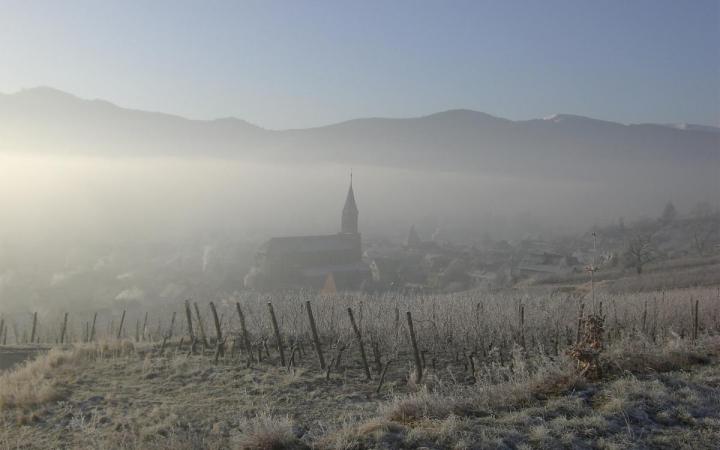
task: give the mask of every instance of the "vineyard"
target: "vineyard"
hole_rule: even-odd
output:
[[[13,344],[61,345],[118,340],[144,344],[154,353],[187,351],[190,355],[210,355],[220,362],[279,364],[286,367],[326,368],[332,365],[340,367],[343,355],[358,350],[368,380],[389,361],[402,365],[412,363],[415,368],[442,367],[453,362],[471,366],[495,360],[504,365],[518,345],[527,354],[558,355],[581,338],[580,324],[584,316],[596,314],[604,317],[604,339],[609,343],[631,336],[641,336],[653,343],[663,342],[673,335],[694,340],[700,335],[720,333],[720,290],[708,288],[617,295],[599,294],[594,301],[565,294],[526,296],[505,294],[403,295],[364,296],[355,294],[325,296],[293,294],[267,296],[254,294],[243,295],[217,302],[186,301],[149,310],[131,310],[61,314],[56,317],[34,313],[1,317],[0,322],[0,339],[4,345]]]
[[[541,295],[483,294],[385,296],[345,295],[322,296],[294,294],[266,296],[244,295],[216,302],[186,301],[151,309],[131,308],[115,311],[7,315],[0,319],[0,335],[6,347],[40,351],[53,348],[45,358],[53,373],[70,364],[86,374],[97,372],[96,378],[139,377],[136,382],[162,390],[165,400],[169,384],[184,392],[187,384],[198,387],[197,402],[203,402],[215,380],[208,373],[223,380],[216,415],[234,414],[237,428],[273,428],[278,422],[305,416],[313,418],[298,435],[315,446],[384,410],[384,416],[397,422],[447,418],[458,412],[488,408],[561,392],[584,378],[612,377],[631,372],[674,370],[705,361],[717,348],[717,336],[720,332],[720,299],[717,288],[698,288],[660,292],[618,295],[604,294],[577,296],[556,293]],[[82,392],[81,382],[55,380],[29,363],[5,375],[0,400],[5,420],[21,411],[22,422],[47,421],[68,404],[47,405],[67,395],[67,384]],[[262,395],[255,399],[237,379],[250,376]],[[93,417],[101,408],[79,401],[80,418]],[[177,418],[170,428],[187,440],[190,425]],[[345,436],[342,447],[363,448],[358,439]],[[513,392],[491,402],[493,389],[508,390]],[[192,431],[192,436],[210,435],[219,421],[204,431]],[[141,425],[128,426],[120,431],[137,435]],[[326,404],[337,416],[328,416],[317,404]],[[583,365],[600,370],[596,375],[582,370]],[[28,389],[27,377],[36,377],[35,387]],[[241,404],[245,405],[239,417],[231,412]],[[309,400],[302,393],[303,389],[312,390]],[[337,436],[330,447],[339,446]],[[93,429],[103,429],[102,420]],[[192,402],[181,407],[193,409]]]
[[[461,411],[500,407],[487,399],[490,391],[515,385],[514,401],[527,402],[537,394],[543,398],[572,388],[582,379],[590,380],[648,371],[668,371],[706,362],[718,348],[716,336],[720,334],[720,296],[717,288],[690,289],[618,295],[604,294],[576,296],[558,292],[541,295],[485,294],[367,296],[355,294],[324,296],[297,293],[271,296],[247,294],[215,302],[185,301],[150,309],[134,308],[112,311],[8,315],[0,318],[0,335],[5,346],[36,351],[52,348],[46,359],[56,356],[52,371],[70,361],[86,374],[97,370],[99,379],[117,376],[139,376],[139,383],[178,384],[178,389],[206,404],[215,377],[224,380],[216,392],[217,409],[235,417],[228,427],[251,428],[250,420],[270,422],[313,418],[291,441],[313,445],[377,414],[378,408],[395,422],[406,423],[437,416],[445,418]],[[29,363],[5,375],[0,401],[4,416],[22,411],[23,422],[51,420],[33,411],[67,395],[60,381],[48,381],[49,376],[38,376],[37,383],[48,388],[27,391],[17,373],[38,371]],[[252,375],[254,385],[268,383],[257,400],[238,380]],[[312,390],[310,397],[335,409],[330,417],[298,391]],[[170,428],[186,437],[191,427],[178,418]],[[102,409],[78,402],[83,419]],[[408,408],[407,402],[426,402],[419,410]],[[210,433],[221,422],[214,422],[198,434]],[[184,405],[185,415],[192,415],[192,403]],[[128,403],[140,393],[127,392]],[[58,412],[51,407],[43,413],[52,416]],[[454,399],[438,413],[432,410]],[[345,403],[336,396],[356,399]],[[264,390],[281,389],[271,395]],[[133,425],[120,430],[128,434]]]

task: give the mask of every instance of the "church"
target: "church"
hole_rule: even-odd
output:
[[[371,277],[369,266],[362,261],[361,236],[358,229],[358,210],[353,189],[352,176],[342,212],[340,232],[336,234],[311,236],[274,237],[261,246],[255,258],[255,264],[245,278],[245,287],[261,291],[269,291],[283,289],[304,289],[328,292],[354,290],[359,289],[364,281]]]

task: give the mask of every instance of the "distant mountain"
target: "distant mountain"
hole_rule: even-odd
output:
[[[677,124],[662,124],[664,126],[676,129],[684,130],[697,131],[705,131],[715,133],[720,133],[720,127],[717,127],[705,125],[692,124],[684,123]]]
[[[102,100],[85,100],[55,89],[42,87],[24,90],[12,95],[0,95],[0,151],[41,152],[55,154],[84,154],[118,156],[161,156],[165,155],[186,156],[210,156],[233,157],[241,154],[240,149],[254,145],[261,140],[264,130],[241,120],[232,118],[206,121],[192,120],[168,114],[126,109]]]
[[[664,165],[669,166],[720,165],[720,130],[714,127],[645,124],[627,125],[578,116],[561,114],[542,119],[513,121],[470,110],[451,110],[422,117],[402,119],[372,118],[354,120],[316,128],[278,131],[266,130],[239,119],[191,120],[177,116],[122,108],[101,100],[86,100],[49,88],[35,88],[8,95],[0,94],[0,151],[39,152],[54,154],[86,154],[108,156],[169,156],[235,158],[264,161],[309,163],[328,162],[410,168],[540,174],[552,176],[569,172],[583,174],[633,165]]]

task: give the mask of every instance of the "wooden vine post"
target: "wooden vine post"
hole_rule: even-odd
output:
[[[164,354],[164,350],[165,350],[168,338],[168,337],[169,336],[165,335],[162,342],[161,347],[159,351],[159,355],[161,356]]]
[[[203,323],[198,306],[196,302],[193,303],[195,309],[198,326],[200,332],[200,336],[202,340],[205,347],[209,346],[208,345],[208,344]]]
[[[118,340],[122,338],[123,329],[126,313],[126,312],[124,309],[121,316],[120,325],[118,329],[117,338]]]
[[[642,326],[642,333],[645,334],[646,332],[647,312],[647,300],[645,300],[644,303],[642,318],[642,322],[641,320]]]
[[[381,390],[384,383],[387,372],[390,365],[393,361],[392,359],[388,359],[385,364],[382,370],[378,386],[376,390],[376,394],[379,394]]]
[[[579,344],[581,339],[581,330],[583,321],[584,309],[584,303],[581,303],[580,306],[577,325],[576,340],[576,344]]]
[[[236,307],[238,314],[240,322],[241,332],[243,340],[243,344],[250,361],[254,359],[248,332],[246,326],[245,317],[239,302],[236,302]]]
[[[371,337],[371,346],[373,353],[375,369],[378,374],[381,374],[382,370],[382,366],[380,350],[380,345],[376,337]]]
[[[316,351],[318,358],[320,364],[321,370],[325,370],[326,367],[324,359],[316,325],[312,311],[310,301],[306,301],[306,308],[307,312],[313,340]]]
[[[67,311],[64,315],[63,325],[61,331],[60,344],[64,344],[65,337],[67,329],[68,315]]]
[[[171,318],[170,327],[169,326],[168,337],[170,339],[172,339],[174,334],[174,329],[176,318],[176,311],[173,311]]]
[[[95,313],[94,316],[91,327],[89,337],[89,341],[92,342],[95,340],[95,331],[96,327],[97,313]]]
[[[693,340],[697,340],[698,336],[699,322],[699,300],[696,299],[694,305],[694,309],[693,336]]]
[[[33,323],[32,327],[30,343],[34,343],[35,341],[37,326],[37,312],[33,312]]]
[[[399,308],[395,305],[394,312],[394,321],[395,337],[397,341],[397,339],[400,328],[400,313]]]
[[[141,334],[141,338],[143,342],[146,340],[147,327],[148,317],[148,312],[146,312],[144,316],[144,317]]]
[[[413,348],[416,370],[416,384],[420,384],[422,377],[422,362],[420,354],[418,347],[412,319],[411,312],[407,311],[406,313],[409,331],[411,343]]]
[[[192,315],[190,307],[189,300],[185,300],[185,311],[189,337],[192,343],[193,340],[194,342],[195,337],[193,329],[192,320]]]
[[[522,347],[524,348],[526,344],[525,341],[525,309],[524,305],[520,304],[519,311],[519,316],[520,338],[520,342]]]
[[[216,335],[217,355],[216,359],[224,355],[224,344],[221,327],[216,308],[213,302],[209,303],[213,318],[215,327]]]
[[[347,309],[350,321],[356,337],[360,351],[362,362],[366,377],[369,381],[372,379],[365,351],[361,333],[355,321],[351,307]]]
[[[271,302],[268,302],[268,308],[271,318],[273,328],[277,343],[277,345],[281,360],[281,363],[283,367],[286,365],[283,347],[283,345],[279,328],[273,307]]]

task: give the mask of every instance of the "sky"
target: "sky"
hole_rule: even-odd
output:
[[[86,98],[101,98],[125,107],[178,114],[189,118],[207,119],[234,116],[266,128],[279,129],[318,126],[360,117],[410,117],[456,108],[473,109],[516,120],[568,113],[627,123],[694,123],[720,126],[720,0],[648,0],[410,1],[292,1],[184,1],[0,0],[0,92],[7,93],[38,86],[50,86]]]

